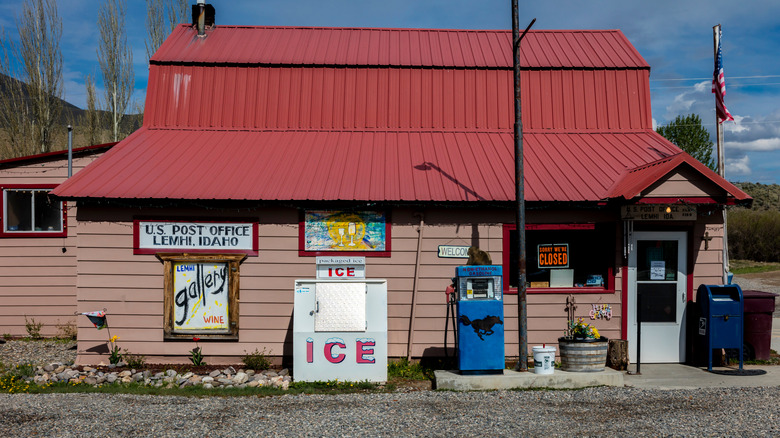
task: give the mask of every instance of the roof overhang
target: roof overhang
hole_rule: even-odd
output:
[[[695,204],[714,204],[751,206],[752,198],[741,190],[685,152],[681,152],[675,155],[668,157],[630,169],[626,169],[620,178],[619,177],[608,191],[607,198],[618,199],[640,204],[667,204],[672,203]],[[651,189],[657,186],[674,173],[683,170],[691,171],[702,177],[702,181],[706,181],[712,188],[705,194],[697,194],[677,196],[648,196]]]

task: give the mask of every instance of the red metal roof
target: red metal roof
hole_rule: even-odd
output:
[[[505,30],[380,29],[376,28],[269,27],[227,26],[219,25],[207,31],[207,37],[199,39],[191,26],[184,24],[178,26],[151,59],[150,63],[302,65],[348,65],[440,67],[512,68],[511,31]],[[650,68],[620,30],[531,30],[524,38],[521,51],[521,64],[526,68]]]
[[[54,159],[60,159],[68,154],[68,150],[64,149],[50,152],[6,159],[0,160],[0,168],[7,164],[12,165],[16,165],[32,161]],[[73,154],[78,155],[83,153],[98,152],[104,149],[108,149],[118,143],[115,142],[108,143],[75,148],[72,151]]]
[[[227,67],[176,65],[151,65],[144,124],[149,127],[186,128],[190,129],[213,128],[258,130],[366,130],[377,129],[400,130],[512,130],[514,121],[513,74],[510,70],[482,69],[383,68],[377,67],[346,68],[328,67],[306,68],[285,66]],[[650,129],[652,125],[647,70],[548,70],[526,71],[522,72],[523,125],[525,129],[590,129],[599,130]]]
[[[152,59],[143,127],[55,190],[54,195],[76,198],[271,200],[452,201],[512,201],[515,195],[509,32],[390,29],[267,28],[219,26],[199,40],[188,26],[179,26]],[[525,192],[528,201],[599,201],[624,192],[611,192],[628,170],[680,154],[680,150],[651,130],[647,65],[619,31],[534,31],[525,38],[523,53],[527,64],[541,69],[523,72]]]
[[[628,200],[641,196],[642,192],[676,169],[687,165],[700,173],[737,201],[746,201],[752,199],[747,194],[689,155],[681,152],[681,153],[630,169],[626,169],[621,176],[608,191],[607,198],[623,198]]]
[[[282,131],[155,130],[142,128],[103,156],[99,163],[83,170],[56,189],[55,195],[66,197],[273,200],[460,201],[509,201],[514,199],[514,144],[511,132]],[[528,132],[524,134],[525,188],[527,201],[596,201],[604,199],[624,170],[679,153],[678,149],[652,131],[594,133],[590,132],[553,133],[549,132]]]

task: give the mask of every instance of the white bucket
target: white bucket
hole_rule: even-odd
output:
[[[553,374],[554,370],[554,363],[556,348],[552,347],[535,346],[531,349],[533,350],[534,364],[534,374]]]

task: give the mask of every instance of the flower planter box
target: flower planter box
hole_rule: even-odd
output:
[[[606,362],[608,346],[608,339],[604,337],[597,339],[578,339],[562,337],[558,339],[561,358],[561,368],[563,371],[582,372],[595,372],[604,371]]]

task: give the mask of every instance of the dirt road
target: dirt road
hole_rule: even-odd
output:
[[[735,275],[733,282],[739,285],[744,290],[756,290],[780,294],[780,271],[772,271],[770,272]],[[780,296],[776,298],[774,318],[780,318]]]

